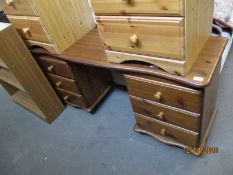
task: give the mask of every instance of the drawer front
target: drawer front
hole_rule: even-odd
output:
[[[183,18],[154,17],[97,17],[97,21],[100,33],[103,40],[108,50],[118,51],[138,54],[150,56],[162,57],[166,57],[180,60],[184,60],[184,33]]]
[[[199,114],[201,114],[202,106],[202,92],[195,90],[163,82],[158,82],[156,81],[138,77],[126,75],[127,87],[130,95],[131,95],[159,103],[185,110]]]
[[[199,132],[200,126],[200,116],[196,114],[187,112],[173,108],[157,103],[142,99],[137,97],[131,96],[131,102],[133,107],[133,111],[136,113],[144,115],[161,121],[175,125],[192,131]]]
[[[116,14],[120,15],[141,14],[148,14],[173,15],[183,15],[184,13],[184,1],[182,0],[132,0],[92,0],[92,6],[96,14]]]
[[[33,8],[33,4],[32,0],[2,0],[2,1],[1,5],[4,11],[7,15],[24,16],[37,16],[36,13]]]
[[[198,140],[199,134],[197,133],[186,130],[176,127],[172,125],[169,125],[165,123],[149,118],[146,117],[142,115],[136,114],[136,120],[138,127],[153,134],[158,135],[162,137],[170,139],[188,146],[194,146],[192,147],[198,146]]]
[[[66,78],[59,76],[51,74],[48,73],[48,78],[49,76],[50,82],[55,86],[53,87],[61,88],[65,90],[70,91],[72,92],[80,95],[81,94],[79,89],[77,85],[75,80]]]
[[[22,17],[12,16],[8,16],[8,18],[13,25],[17,30],[23,39],[39,41],[40,42],[48,43],[52,44],[52,42],[47,31],[43,25],[39,17]]]
[[[40,57],[37,59],[39,63],[41,68],[46,72],[62,76],[69,78],[74,79],[74,77],[72,71],[70,67],[66,62],[58,60],[52,59],[45,57]]]
[[[58,88],[57,89],[57,90],[60,96],[63,100],[65,103],[70,104],[74,106],[86,108],[87,107],[87,103],[86,102],[81,95],[77,94],[75,94],[71,92]]]

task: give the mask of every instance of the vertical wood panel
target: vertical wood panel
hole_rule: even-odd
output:
[[[214,4],[214,0],[186,0],[186,6],[185,19],[186,27],[185,31],[186,39],[185,37],[186,47],[186,58],[187,56],[186,72],[189,70],[195,61],[201,50],[204,46],[210,35],[212,29],[213,15]]]
[[[64,110],[64,107],[54,90],[46,78],[34,59],[22,40],[14,28],[10,25],[5,24],[0,22],[0,41],[1,39],[0,46],[0,56],[6,64],[11,72],[13,73],[19,82],[40,110],[46,117],[46,121],[50,123],[57,118],[60,113]]]
[[[55,0],[57,1],[51,0],[33,0],[36,9],[54,41],[59,53],[60,53],[69,47],[73,44],[84,35],[95,27],[95,24],[91,8],[87,0]]]

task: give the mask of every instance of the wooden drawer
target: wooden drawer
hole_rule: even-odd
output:
[[[81,95],[70,92],[59,88],[57,88],[58,92],[60,96],[63,100],[65,102],[74,106],[86,108],[87,107],[87,103],[86,102]]]
[[[127,87],[130,95],[153,101],[164,104],[170,106],[185,110],[199,114],[201,114],[202,106],[202,92],[200,91],[184,87],[169,83],[168,82],[156,81],[156,78],[152,79],[141,78],[133,76],[127,75],[125,75],[127,84]]]
[[[106,17],[97,17],[98,26],[102,38],[108,50],[119,51],[138,54],[150,56],[154,56],[161,57],[183,60],[185,59],[184,54],[184,21],[182,17],[125,17]]]
[[[61,88],[65,90],[70,91],[77,94],[81,94],[79,89],[77,85],[75,80],[66,78],[59,76],[48,73],[49,74],[47,74],[50,80],[50,82],[55,86],[53,87]]]
[[[8,16],[8,18],[13,25],[17,30],[23,39],[39,41],[40,42],[48,43],[52,44],[53,43],[49,36],[48,32],[47,31],[43,25],[39,17],[24,17],[12,16]]]
[[[92,6],[96,14],[113,14],[120,15],[141,14],[150,14],[171,15],[183,15],[184,13],[184,1],[182,0],[107,0],[109,1],[103,0],[92,0]]]
[[[136,116],[137,126],[142,129],[156,135],[166,138],[170,139],[176,142],[181,143],[185,145],[194,147],[198,145],[198,141],[199,135],[198,133],[187,130],[168,124],[165,123],[154,119],[148,118],[144,116],[139,114],[135,114]]]
[[[157,103],[140,98],[132,96],[130,96],[133,109],[134,112],[140,114],[159,120],[168,123],[187,129],[197,132],[199,132],[200,128],[200,115],[196,114],[170,107]]]
[[[37,16],[35,10],[34,12],[32,0],[2,0],[1,5],[2,6],[4,11],[7,15],[26,16]]]
[[[51,73],[62,76],[69,78],[74,79],[74,77],[72,71],[70,67],[66,62],[54,59],[52,59],[45,57],[39,57],[37,60],[41,67],[45,72]]]

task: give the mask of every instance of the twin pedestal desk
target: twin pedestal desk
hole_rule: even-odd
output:
[[[210,37],[196,62],[191,70],[186,77],[179,76],[170,74],[157,68],[146,65],[133,62],[130,63],[118,64],[109,63],[106,57],[103,44],[95,28],[75,44],[60,55],[55,55],[41,49],[35,49],[31,51],[41,67],[65,103],[80,107],[91,112],[94,108],[109,91],[112,84],[110,72],[107,70],[115,70],[124,74],[128,90],[136,120],[134,130],[141,133],[147,134],[167,144],[184,148],[187,147],[204,147],[215,117],[217,112],[216,101],[220,71],[221,56],[226,44],[226,40],[220,37]]]
[[[219,37],[210,37],[191,70],[185,77],[173,75],[153,66],[136,62],[128,62],[121,64],[116,64],[108,62],[105,54],[104,45],[99,36],[97,29],[94,29],[69,48],[59,55],[53,54],[41,48],[31,48],[31,52],[58,95],[63,102],[83,109],[89,112],[93,111],[103,98],[111,89],[113,83],[110,70],[114,70],[123,74],[126,81],[128,91],[131,101],[133,110],[135,114],[136,123],[134,127],[135,131],[148,135],[167,144],[183,148],[190,147],[204,147],[214,121],[217,112],[216,101],[218,86],[218,82],[220,75],[220,67],[221,57],[226,44],[226,39]],[[57,116],[47,120],[50,124]],[[196,151],[192,153],[198,154]]]

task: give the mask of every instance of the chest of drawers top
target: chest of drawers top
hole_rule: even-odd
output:
[[[18,31],[28,46],[40,46],[54,53],[60,53],[62,52],[73,44],[83,36],[95,27],[95,23],[93,17],[91,8],[87,0],[78,0],[80,1],[72,0],[67,1],[61,0],[55,0],[57,1],[49,0],[4,0],[1,4],[5,13],[10,21]]]
[[[106,52],[110,62],[120,63],[133,60],[145,62],[156,65],[170,73],[177,74],[185,76],[191,68],[201,50],[208,39],[211,32],[213,15],[213,10],[214,0],[148,0],[127,0],[123,1],[117,0],[104,1],[100,0],[92,0],[92,6],[94,10],[99,30],[106,47]]]

